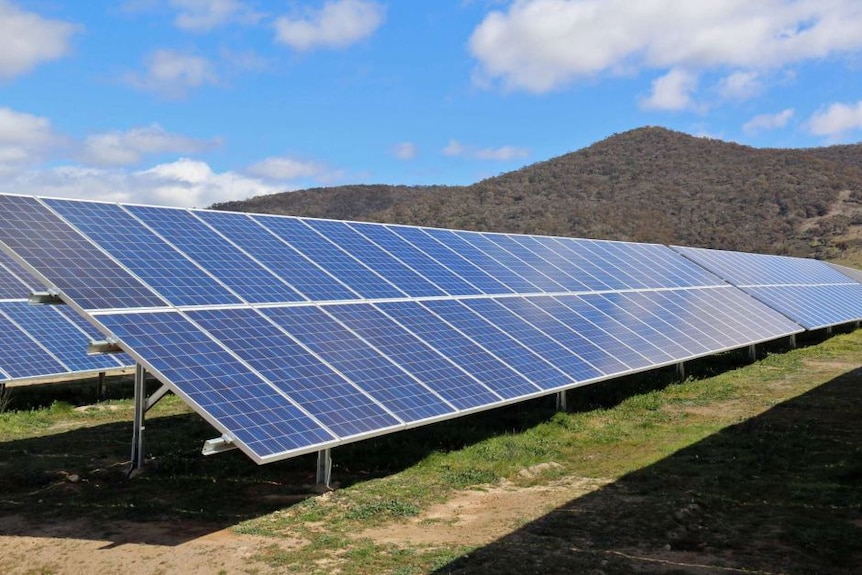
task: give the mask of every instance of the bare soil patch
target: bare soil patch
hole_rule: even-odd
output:
[[[4,551],[0,560],[0,571],[6,575],[45,574],[82,575],[123,573],[129,575],[150,575],[179,573],[195,575],[271,573],[270,567],[255,560],[262,550],[277,545],[284,549],[305,544],[288,538],[275,539],[237,534],[228,529],[210,531],[205,525],[158,522],[112,522],[100,524],[88,519],[58,521],[35,526],[18,516],[0,517],[0,546]]]
[[[543,515],[565,502],[594,491],[610,483],[607,479],[576,477],[568,477],[548,484],[530,487],[520,487],[508,481],[503,481],[498,485],[480,490],[463,490],[447,501],[434,506],[418,516],[402,523],[395,523],[363,531],[358,537],[368,537],[378,543],[387,543],[443,546],[448,545],[484,545]]]

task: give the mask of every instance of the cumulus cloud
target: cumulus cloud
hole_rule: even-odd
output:
[[[205,58],[194,54],[188,54],[164,49],[153,52],[146,60],[146,69],[144,73],[131,73],[126,75],[124,79],[127,83],[137,88],[158,93],[169,98],[183,98],[190,89],[218,83],[218,77],[211,62]]]
[[[8,0],[0,0],[0,79],[12,78],[27,72],[41,63],[61,58],[71,50],[70,42],[73,35],[79,30],[78,26],[59,20],[46,19],[35,13],[24,11]]]
[[[205,162],[189,159],[180,159],[174,162],[157,165],[149,169],[133,171],[122,169],[89,168],[78,166],[62,166],[49,169],[24,172],[9,180],[9,187],[18,193],[62,197],[186,207],[206,207],[214,203],[285,191],[284,186],[275,186],[262,180],[230,171],[216,172]]]
[[[775,114],[765,114],[757,115],[743,125],[743,130],[749,134],[754,134],[762,131],[782,128],[786,126],[795,113],[793,109],[787,109]]]
[[[764,88],[762,80],[757,72],[740,72],[733,73],[719,81],[719,93],[724,99],[742,101],[750,99],[758,95]]]
[[[169,132],[156,123],[145,127],[134,128],[124,132],[116,131],[90,135],[84,140],[81,159],[87,163],[99,166],[126,166],[140,163],[146,156],[159,154],[172,153],[183,155],[198,153],[211,149],[218,144],[218,140],[203,140]]]
[[[841,103],[834,103],[814,114],[808,122],[808,129],[813,135],[826,136],[832,139],[840,138],[848,132],[862,129],[862,100],[849,104]]]
[[[287,181],[305,178],[326,178],[327,171],[324,165],[311,161],[300,160],[289,157],[269,157],[245,169],[249,174],[270,180],[279,181]]]
[[[371,36],[383,23],[385,16],[385,8],[379,3],[367,0],[330,0],[319,10],[306,12],[299,17],[289,16],[281,16],[274,22],[278,41],[296,50],[304,51],[319,48],[343,48]]]
[[[409,160],[415,158],[418,153],[418,148],[413,142],[401,142],[392,147],[391,153],[397,158],[403,160]]]
[[[50,151],[63,144],[63,138],[53,130],[50,121],[46,118],[20,112],[7,108],[0,108],[0,174],[7,174],[19,171],[42,160]]]
[[[193,32],[206,32],[218,27],[234,23],[247,24],[253,24],[259,21],[262,16],[240,0],[170,0],[171,6],[178,10],[174,23],[178,28]]]
[[[542,93],[561,87],[570,82],[604,73],[618,74],[640,69],[684,69],[694,71],[723,68],[743,72],[784,66],[807,60],[857,51],[862,47],[862,4],[854,0],[783,0],[700,2],[681,0],[515,0],[504,10],[491,11],[474,31],[469,42],[470,51],[478,62],[477,77],[486,82],[497,83],[506,88]]]
[[[692,96],[698,86],[698,76],[683,70],[673,69],[663,76],[653,81],[651,93],[648,97],[641,101],[641,105],[644,109],[673,111],[689,109],[695,106]]]
[[[456,140],[450,140],[449,144],[442,150],[444,155],[452,157],[463,157],[476,159],[489,160],[506,161],[525,158],[529,156],[529,151],[523,148],[508,146],[504,146],[497,148],[482,148],[466,145]]]

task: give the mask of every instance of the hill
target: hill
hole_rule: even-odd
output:
[[[467,186],[432,186],[428,187],[360,185],[323,188],[261,196],[244,201],[218,204],[213,208],[495,231],[547,234],[664,243],[770,253],[835,258],[862,251],[862,144],[806,149],[759,149],[714,139],[700,138],[652,126],[618,134],[580,150]]]

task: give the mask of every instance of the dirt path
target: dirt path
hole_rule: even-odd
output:
[[[406,523],[397,523],[361,532],[358,537],[368,537],[379,543],[390,543],[440,546],[453,545],[483,545],[509,533],[569,501],[607,485],[610,481],[588,478],[569,477],[546,485],[524,488],[515,486],[508,482],[483,490],[469,490],[460,492],[444,503],[434,506]]]
[[[302,546],[305,542],[297,540],[239,535],[228,529],[213,531],[202,525],[189,524],[116,522],[106,525],[83,519],[34,526],[19,516],[0,517],[0,573],[7,575],[84,575],[121,573],[125,575],[166,575],[174,573],[197,575],[270,574],[273,568],[254,559],[262,552],[276,545],[285,550]],[[358,533],[356,538],[370,538],[380,543],[447,545],[481,545],[491,542],[567,501],[600,488],[608,481],[585,478],[565,478],[546,485],[525,488],[506,482],[481,490],[468,490],[458,493],[446,503],[434,506],[407,523],[398,523]]]
[[[77,520],[39,526],[28,524],[18,516],[0,518],[0,571],[6,575],[54,574],[61,575],[91,575],[98,574],[155,575],[179,573],[186,575],[244,574],[269,573],[271,568],[253,559],[261,549],[275,545],[289,547],[291,540],[236,535],[229,530],[209,532],[202,526],[159,523],[115,523],[100,525],[88,520]],[[184,530],[183,537],[176,536]]]

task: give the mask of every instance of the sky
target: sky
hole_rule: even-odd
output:
[[[759,147],[810,147],[862,141],[862,2],[855,0],[317,0],[0,0],[0,192],[192,207],[303,188],[348,184],[463,185],[580,149],[612,135],[648,125]]]

